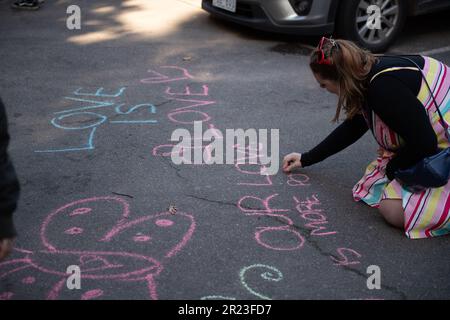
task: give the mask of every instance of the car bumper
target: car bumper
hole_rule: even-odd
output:
[[[332,33],[334,30],[334,23],[328,20],[328,13],[331,0],[322,0],[313,2],[313,6],[310,12],[307,16],[298,16],[290,6],[288,0],[280,0],[276,1],[270,0],[237,0],[236,12],[231,12],[212,6],[212,0],[202,0],[202,8],[214,16],[242,25],[265,31],[304,35],[319,35]]]

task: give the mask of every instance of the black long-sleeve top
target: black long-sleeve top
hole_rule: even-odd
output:
[[[437,138],[424,107],[417,97],[422,81],[422,76],[419,71],[409,70],[398,70],[380,74],[369,84],[364,105],[370,115],[371,109],[385,124],[402,138],[404,144],[395,154],[386,167],[386,174],[388,178],[393,180],[395,170],[409,167],[426,157],[437,153]],[[354,117],[343,122],[326,138],[318,145],[308,152],[302,154],[301,162],[303,167],[309,166],[321,161],[351,145],[364,135],[370,128],[361,113]],[[378,62],[372,68],[366,79],[371,79],[376,73],[390,67],[415,67],[411,62],[394,57],[380,57]],[[420,56],[408,56],[422,68],[425,60]]]
[[[19,183],[12,163],[8,155],[7,150],[9,142],[9,139],[6,114],[4,106],[0,98],[0,239],[12,238],[16,236],[16,231],[13,222],[13,213],[16,208],[20,190]]]

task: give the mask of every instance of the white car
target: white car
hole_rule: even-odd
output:
[[[291,33],[302,35],[323,35],[336,34],[341,37],[355,41],[360,45],[374,52],[384,51],[394,40],[402,28],[407,17],[437,10],[450,8],[450,0],[202,0],[202,8],[215,16],[241,24],[255,28],[274,32]]]

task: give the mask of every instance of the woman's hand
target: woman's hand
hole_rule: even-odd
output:
[[[394,154],[394,153],[385,149],[381,147],[380,146],[377,152],[379,157],[382,158],[389,158],[395,155]]]
[[[288,173],[290,173],[293,169],[298,167],[302,167],[301,160],[301,154],[297,153],[292,153],[284,157],[283,162],[283,172]]]
[[[0,261],[7,257],[9,255],[13,248],[13,239],[0,239]]]

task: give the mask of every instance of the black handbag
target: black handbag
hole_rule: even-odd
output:
[[[447,184],[450,177],[450,148],[447,148],[432,156],[423,159],[413,166],[405,169],[400,169],[394,172],[395,179],[407,190],[414,193],[422,191],[429,188],[436,188],[441,187]],[[411,59],[404,57],[397,56],[397,58],[405,59],[413,63],[421,73],[423,80],[427,86],[435,106],[440,118],[440,122],[445,130],[446,139],[450,142],[449,131],[449,127],[441,113],[438,105],[431,89],[426,79],[419,66]]]
[[[420,192],[426,189],[441,187],[447,184],[450,177],[450,148],[447,148],[435,155],[425,158],[415,165],[406,169],[397,170],[394,174],[396,180],[407,190],[411,192]]]

